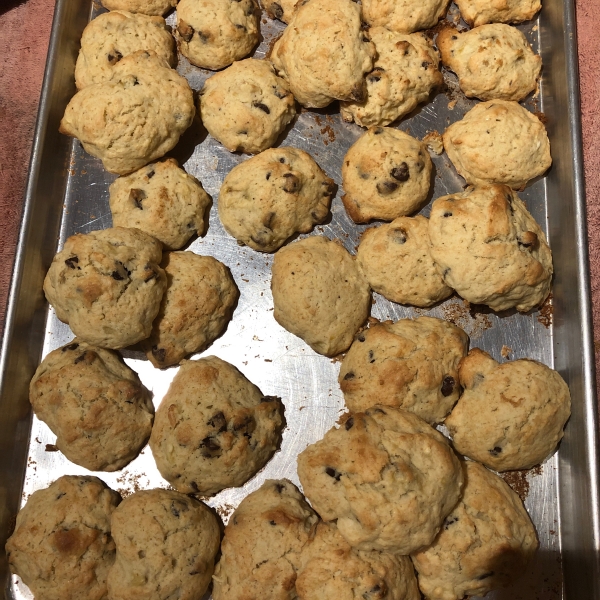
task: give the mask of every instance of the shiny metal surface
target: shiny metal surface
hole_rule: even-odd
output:
[[[570,385],[574,410],[559,451],[539,469],[510,478],[522,493],[540,537],[540,550],[534,563],[512,588],[488,595],[488,599],[582,599],[599,597],[598,446],[590,312],[573,8],[568,0],[546,0],[540,19],[521,28],[544,59],[544,74],[540,95],[528,107],[546,113],[554,163],[547,177],[536,182],[520,195],[548,235],[555,261],[554,326],[545,326],[538,312],[527,315],[471,310],[456,296],[429,311],[397,306],[376,295],[371,316],[381,320],[425,314],[453,320],[471,335],[471,347],[481,347],[503,362],[502,347],[510,348],[510,358],[532,357],[558,369]],[[40,284],[55,252],[70,234],[111,227],[107,187],[114,178],[76,142],[57,133],[59,119],[74,89],[73,71],[81,30],[97,10],[89,0],[58,0],[44,86],[1,360],[0,417],[0,544],[4,544],[13,517],[28,495],[62,475],[87,473],[56,452],[45,451],[55,440],[48,428],[31,416],[26,386],[42,356],[74,337],[67,326],[59,322],[44,301]],[[273,321],[270,285],[271,257],[240,246],[222,229],[216,211],[219,186],[229,170],[248,156],[231,154],[211,138],[197,120],[171,154],[200,180],[214,199],[207,236],[194,240],[188,250],[214,256],[229,266],[242,294],[228,331],[206,351],[233,363],[267,394],[281,396],[285,404],[287,425],[281,449],[262,471],[242,488],[225,490],[207,501],[225,520],[245,495],[259,487],[265,478],[287,477],[298,484],[294,458],[305,446],[322,437],[345,409],[337,381],[339,363],[319,355]],[[341,202],[340,166],[347,148],[362,133],[360,127],[343,123],[334,104],[327,109],[301,112],[280,143],[307,149],[340,188],[333,203],[331,221],[312,232],[339,239],[353,253],[364,226],[356,226],[347,218]],[[454,75],[445,74],[448,88],[397,126],[420,139],[431,130],[441,132],[474,104],[459,93]],[[167,485],[157,471],[148,448],[120,473],[96,473],[112,487],[126,494],[141,488]],[[157,407],[177,369],[155,370],[142,354],[125,350],[125,359],[152,391]],[[462,189],[462,182],[444,156],[432,156],[436,167],[432,198]],[[0,575],[7,598],[32,598],[24,585],[8,574],[5,556],[1,556]],[[209,74],[181,59],[178,69],[198,91]],[[282,25],[262,18],[263,41],[254,56],[263,57]]]

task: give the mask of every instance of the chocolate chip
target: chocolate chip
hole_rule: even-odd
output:
[[[449,527],[451,525],[459,521],[459,518],[457,517],[450,517],[445,521],[444,528],[446,531]]]
[[[284,159],[283,157],[279,159],[279,162],[283,164],[285,164],[285,157]]]
[[[395,179],[400,182],[404,182],[408,180],[410,176],[409,168],[406,162],[402,162],[398,167],[394,167],[389,174]]]
[[[330,467],[326,467],[325,471],[327,475],[333,478],[337,481],[339,481],[341,477],[342,474],[338,472],[334,469]]]
[[[246,27],[244,25],[240,24],[235,24],[235,26],[236,28],[241,30],[245,32],[246,31]]]
[[[190,485],[194,490],[196,492],[200,491],[199,490],[199,488],[196,482],[191,480]]]
[[[370,29],[370,25],[367,23],[361,21],[360,29],[364,31],[368,30]]]
[[[270,520],[269,522],[271,526],[276,526],[276,522],[274,520]]]
[[[488,451],[491,455],[495,457],[499,455],[502,451],[502,448],[497,446],[492,449]]]
[[[392,229],[392,233],[391,238],[395,243],[402,244],[406,243],[408,237],[407,232],[404,228],[399,227]]]
[[[270,11],[275,19],[282,19],[284,15],[284,11],[280,4],[279,4],[275,2],[270,5]]]
[[[208,436],[202,440],[200,444],[199,449],[201,449],[201,453],[204,457],[211,458],[217,456],[219,456],[221,452],[221,448],[217,440],[212,437]]]
[[[170,510],[173,515],[173,516],[178,517],[180,516],[180,512],[175,506],[172,502]]]
[[[137,209],[143,209],[142,202],[147,196],[144,190],[135,188],[130,189],[129,198],[130,201],[133,202]]]
[[[290,173],[284,173],[283,176],[286,180],[282,188],[286,193],[296,193],[300,186],[300,180],[294,174]]]
[[[382,182],[377,183],[376,188],[378,192],[382,195],[388,195],[395,191],[399,186],[397,182],[387,180]]]
[[[454,390],[455,386],[455,379],[451,376],[445,376],[442,383],[441,392],[444,397],[446,397],[452,394]]]
[[[217,429],[220,432],[227,430],[227,421],[223,413],[224,412],[219,411],[209,420],[207,424],[212,427]]]
[[[117,271],[113,271],[111,275],[112,278],[118,281],[124,280],[126,278]]]
[[[190,42],[192,38],[194,33],[194,29],[188,24],[181,19],[177,27],[178,34],[184,42]]]
[[[443,216],[444,218],[451,217],[453,213],[448,211],[447,211],[443,213]]]
[[[276,491],[280,494],[284,491],[285,487],[283,484],[277,483],[275,486]]]
[[[481,575],[476,578],[477,580],[481,580],[486,579],[493,576],[495,574],[494,571],[490,571]]]
[[[80,363],[81,362],[86,359],[86,357],[87,351],[77,357],[74,361],[74,363],[75,365]]]
[[[350,99],[359,102],[363,102],[366,98],[366,90],[363,82],[361,81],[354,86],[351,91],[350,95]]]
[[[421,68],[427,69],[432,64],[426,61],[423,61],[421,66],[423,67]]]
[[[379,127],[375,129],[374,128],[373,133],[376,135],[378,135],[384,132],[383,128]]]
[[[239,421],[233,423],[233,430],[237,432],[243,432],[243,435],[249,438],[256,427],[256,422],[252,416],[248,415]]]
[[[276,216],[276,212],[270,212],[264,217],[262,222],[265,227],[272,230],[273,221]]]
[[[72,343],[72,344],[65,346],[62,348],[62,352],[64,352],[67,350],[72,351],[78,348],[80,344],[76,343]]]
[[[267,182],[269,180],[271,176],[271,172],[269,172],[266,174],[266,178]]]
[[[352,372],[348,372],[344,377],[343,379],[346,380],[350,380],[354,378],[355,378],[355,374]]]
[[[370,42],[371,41],[369,37],[365,35],[362,36],[362,41],[366,43]]]
[[[155,171],[153,170],[148,173],[147,173],[146,177],[149,179],[150,179],[155,175]]]
[[[196,229],[196,225],[194,221],[192,221],[187,224],[187,228],[191,230],[195,230]]]
[[[78,256],[74,256],[65,260],[65,264],[70,268],[72,269],[76,269],[80,270],[80,267],[76,266],[79,261]]]
[[[365,340],[365,336],[363,334],[359,334],[357,337],[357,340],[360,342],[364,342]]]
[[[118,62],[123,58],[123,56],[119,51],[115,50],[114,52],[110,53],[108,53],[107,57],[109,64],[114,65]]]
[[[355,418],[351,417],[345,422],[345,428],[347,431],[351,429],[354,425],[354,419]]]
[[[375,585],[363,594],[364,600],[382,600],[388,596],[388,589],[383,581],[379,584]]]
[[[458,39],[457,36],[454,35],[452,36],[451,37],[452,40],[456,40]]]
[[[371,364],[375,362],[375,360],[373,350],[369,350],[368,355],[369,361]]]
[[[262,103],[258,102],[253,102],[252,106],[261,110],[267,114],[270,114],[270,110],[269,107]]]
[[[371,83],[375,83],[381,80],[381,76],[377,74],[372,74],[367,77],[367,81]]]
[[[45,447],[45,451],[48,452],[56,452],[58,451],[58,447],[56,445],[52,444],[46,444]]]
[[[159,363],[161,363],[165,361],[166,355],[166,351],[164,348],[160,348],[159,349],[157,345],[154,345],[151,350],[152,354]]]

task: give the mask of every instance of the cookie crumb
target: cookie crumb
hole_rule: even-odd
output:
[[[427,146],[430,151],[437,155],[441,155],[444,149],[442,136],[439,132],[434,130],[429,132],[424,136],[423,141]]]
[[[501,354],[504,359],[510,359],[510,355],[512,354],[512,348],[509,347],[505,345],[503,345],[501,350]]]

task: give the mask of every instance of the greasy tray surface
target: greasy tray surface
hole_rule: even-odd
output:
[[[510,358],[532,357],[558,369],[570,385],[575,408],[559,453],[534,472],[509,475],[509,481],[522,494],[540,537],[540,550],[534,563],[514,587],[487,596],[493,598],[592,598],[597,584],[596,421],[591,373],[588,293],[580,175],[577,100],[574,94],[572,14],[559,0],[548,0],[540,18],[521,27],[545,62],[540,96],[528,108],[546,113],[554,163],[547,177],[528,187],[521,195],[549,238],[555,259],[554,327],[538,313],[524,315],[468,309],[457,296],[429,311],[397,306],[376,295],[371,315],[380,320],[427,314],[454,321],[471,335],[471,347],[481,347],[503,362],[502,347],[510,348]],[[47,427],[29,414],[27,383],[42,356],[73,338],[69,328],[48,311],[41,293],[41,282],[54,253],[70,234],[111,227],[107,187],[115,178],[103,170],[100,162],[85,153],[78,142],[56,134],[57,124],[74,89],[72,73],[81,30],[98,11],[86,0],[71,2],[58,1],[42,103],[2,359],[2,394],[0,401],[0,476],[2,545],[17,508],[35,489],[45,486],[62,474],[87,473],[57,453],[45,450],[55,439]],[[228,331],[203,354],[214,354],[234,364],[267,394],[281,396],[285,404],[287,425],[281,449],[262,471],[242,488],[225,490],[207,502],[218,510],[224,521],[245,495],[259,487],[265,478],[287,477],[298,484],[294,458],[305,446],[321,438],[345,409],[337,381],[339,363],[318,355],[274,322],[269,284],[272,257],[241,246],[223,230],[215,210],[221,181],[233,166],[249,157],[230,154],[196,121],[172,153],[199,180],[214,199],[207,236],[194,240],[187,249],[214,256],[229,266],[242,294]],[[340,239],[352,253],[365,226],[355,226],[342,209],[340,168],[344,153],[364,130],[342,122],[335,104],[324,110],[302,111],[279,144],[306,149],[340,187],[332,206],[332,219],[312,233]],[[396,126],[419,138],[434,130],[441,132],[476,103],[463,98],[452,74],[444,74],[449,88]],[[140,488],[165,486],[148,448],[121,472],[97,474],[112,487],[126,494]],[[152,391],[157,407],[177,370],[156,371],[140,353],[124,351],[125,359]],[[461,190],[463,183],[444,156],[432,156],[436,167],[432,198]],[[254,56],[261,59],[283,25],[263,17],[261,28],[264,39]],[[11,583],[4,556],[0,568],[8,598],[32,598],[16,577]],[[178,69],[197,91],[211,73],[191,66],[182,57]]]

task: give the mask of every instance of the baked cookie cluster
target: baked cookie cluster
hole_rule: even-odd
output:
[[[288,24],[265,60],[250,56],[260,41],[260,8],[255,0],[180,0],[172,32],[163,18],[177,0],[102,0],[109,12],[96,17],[84,30],[75,75],[78,91],[69,103],[60,126],[117,177],[108,189],[113,228],[70,236],[55,257],[44,280],[44,291],[58,318],[78,337],[44,357],[30,384],[33,411],[56,434],[56,446],[71,462],[93,471],[116,471],[135,459],[147,442],[160,473],[171,489],[140,490],[124,500],[94,476],[65,476],[32,495],[21,511],[6,546],[10,566],[39,599],[200,599],[211,587],[214,600],[419,600],[457,600],[508,585],[525,569],[539,545],[535,529],[518,495],[492,471],[528,470],[554,453],[570,413],[570,390],[558,372],[530,358],[500,363],[478,347],[469,349],[469,335],[449,321],[428,317],[379,322],[369,318],[374,292],[395,303],[421,308],[436,306],[456,292],[466,301],[498,310],[534,311],[549,296],[553,272],[552,254],[544,233],[517,193],[551,167],[550,145],[543,122],[519,103],[536,89],[542,62],[513,24],[533,18],[540,2],[509,0],[502,5],[473,0],[456,2],[470,31],[446,24],[431,32],[448,10],[447,0],[261,0],[268,17]],[[274,320],[319,354],[340,359],[338,383],[347,409],[337,424],[296,458],[300,490],[288,479],[267,480],[240,503],[224,529],[202,499],[247,483],[277,454],[285,426],[285,399],[264,393],[233,365],[216,356],[188,359],[209,348],[233,320],[240,292],[226,264],[184,249],[193,237],[205,234],[212,200],[198,180],[167,155],[188,128],[198,128],[198,116],[213,138],[229,152],[251,154],[225,175],[215,205],[225,232],[258,256],[272,254],[271,283]],[[431,200],[435,169],[426,143],[394,127],[444,86],[440,64],[455,73],[465,96],[482,100],[443,133],[443,148],[467,188],[433,200],[428,217],[418,214]],[[327,107],[337,101],[347,128],[365,127],[345,154],[340,174],[325,173],[309,153],[283,143],[301,110]],[[151,393],[116,351],[134,346],[158,369],[179,368],[155,415]],[[307,233],[344,211],[356,225],[384,221],[365,228],[354,255],[338,240]],[[197,95],[177,71],[175,49],[192,65],[214,71]],[[337,215],[335,174],[342,183]]]

